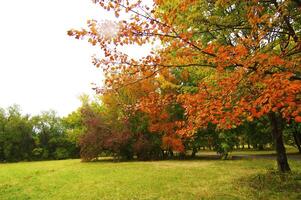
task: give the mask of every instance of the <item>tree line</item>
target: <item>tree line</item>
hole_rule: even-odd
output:
[[[79,156],[79,147],[76,141],[76,129],[72,128],[75,126],[70,119],[72,117],[61,118],[53,111],[42,112],[41,114],[33,116],[22,114],[19,106],[16,105],[8,107],[7,109],[0,108],[0,162],[13,162],[20,161],[43,160],[55,159],[78,158]]]
[[[224,159],[228,158],[230,152],[236,150],[270,150],[275,149],[275,143],[271,132],[272,126],[267,116],[250,122],[247,121],[241,125],[231,129],[223,130],[219,130],[215,124],[211,123],[205,128],[199,130],[191,136],[173,137],[169,137],[165,132],[155,131],[152,127],[152,121],[148,115],[138,110],[130,112],[129,109],[130,105],[125,106],[126,102],[135,102],[132,93],[123,88],[123,92],[118,93],[101,95],[90,101],[86,98],[86,103],[80,108],[83,125],[86,129],[79,139],[81,158],[85,161],[91,161],[96,160],[102,156],[112,156],[118,160],[130,160],[134,159],[143,160],[156,160],[177,158],[180,159],[187,159],[196,157],[198,152],[203,151],[214,151]],[[301,154],[300,144],[301,138],[301,125],[297,123],[293,122],[290,124],[283,123],[284,135],[285,144],[290,145],[297,148]],[[180,106],[173,106],[169,111],[168,115],[172,115],[176,114],[179,119],[185,114],[179,110]]]
[[[129,112],[128,107],[120,102],[135,102],[132,93],[124,92],[114,94],[98,95],[93,99],[83,95],[81,99],[83,105],[65,117],[60,117],[53,111],[43,112],[39,115],[33,116],[23,115],[19,107],[15,105],[4,109],[0,109],[0,162],[7,162],[41,160],[60,159],[77,158],[81,157],[83,161],[91,161],[96,160],[103,156],[110,156],[117,160],[130,160],[134,159],[143,160],[157,160],[178,158],[179,159],[196,158],[198,151],[216,151],[222,158],[227,159],[228,155],[231,151],[240,149],[265,150],[274,149],[275,144],[271,134],[271,126],[269,120],[265,117],[251,122],[247,122],[235,128],[225,131],[219,131],[214,124],[210,123],[206,129],[200,129],[192,136],[186,137],[170,138],[162,132],[155,132],[151,130],[151,122],[148,116],[141,111]],[[293,122],[292,124],[286,124],[284,130],[284,136],[286,144],[298,148],[301,154],[301,125]],[[179,106],[175,106],[169,109],[170,114],[177,113],[178,117],[185,114],[179,110]]]

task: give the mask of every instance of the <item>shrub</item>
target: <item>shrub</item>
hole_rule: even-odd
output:
[[[55,159],[59,160],[68,158],[69,157],[69,153],[67,149],[59,147],[60,148],[57,148],[54,154]]]
[[[43,152],[44,152],[43,148],[34,148],[32,152],[33,158],[37,160],[39,160],[43,158]]]

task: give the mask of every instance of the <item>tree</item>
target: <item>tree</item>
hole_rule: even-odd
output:
[[[21,113],[20,108],[16,105],[8,107],[6,111],[1,108],[0,115],[0,128],[1,126],[0,135],[0,161],[11,161],[30,160],[31,158],[32,150],[34,149],[35,145],[33,137],[33,132],[32,125],[29,119],[28,115],[23,116]]]
[[[47,111],[49,112],[44,112],[40,115],[34,116],[32,119],[34,126],[37,148],[34,153],[40,153],[39,159],[63,159],[71,157],[77,157],[78,153],[76,149],[76,141],[72,140],[72,138],[68,138],[66,131],[67,127],[66,128],[66,123],[64,124],[62,119],[56,115],[55,111]]]
[[[287,124],[284,131],[285,133],[285,137],[287,141],[287,143],[298,148],[299,153],[301,153],[301,123],[297,123],[293,121],[291,121],[291,122]]]
[[[292,119],[297,123],[301,123],[301,111],[300,96],[301,90],[300,61],[301,44],[300,40],[301,16],[300,10],[295,1],[261,1],[257,0],[241,1],[178,0],[170,1],[155,0],[152,9],[147,6],[142,5],[142,1],[98,0],[93,1],[105,9],[114,11],[117,17],[123,12],[130,13],[132,17],[119,21],[119,31],[114,35],[109,37],[99,31],[97,21],[91,19],[88,23],[88,29],[76,30],[70,30],[68,34],[77,38],[86,37],[91,44],[100,46],[106,56],[103,60],[95,58],[93,62],[97,67],[102,66],[106,74],[106,88],[110,89],[136,83],[142,80],[155,78],[159,73],[172,74],[172,69],[199,68],[204,69],[211,68],[215,72],[207,78],[198,81],[196,92],[191,92],[176,94],[172,99],[182,106],[185,111],[185,119],[182,123],[176,122],[178,135],[193,135],[198,129],[207,126],[209,122],[216,124],[219,129],[229,129],[234,128],[247,120],[268,116],[277,153],[277,161],[279,170],[283,172],[290,171],[283,142],[283,124]],[[161,47],[142,59],[134,59],[119,50],[119,46],[134,44],[141,45],[157,41],[161,41]],[[155,94],[160,96],[160,90],[154,90]],[[129,75],[135,75],[135,80]],[[153,92],[148,98],[153,98]],[[113,44],[116,48],[111,48]]]
[[[32,117],[28,115],[23,115],[19,106],[14,105],[4,109],[0,108],[0,161],[5,162],[28,160],[53,159],[64,159],[74,157],[79,157],[78,147],[76,147],[76,139],[73,137],[68,137],[66,129],[72,126],[66,122],[63,123],[62,119],[56,115],[55,111],[44,112],[40,115]]]
[[[246,122],[240,126],[238,131],[242,133],[245,140],[248,141],[248,144],[254,146],[252,147],[259,150],[263,150],[265,146],[272,143],[272,135],[270,134],[271,130],[269,123],[268,117],[264,117],[250,122]]]
[[[116,158],[128,159],[133,159],[134,155],[140,160],[145,160],[162,158],[161,143],[161,134],[151,134],[148,129],[149,125],[149,121],[147,115],[136,108],[136,104],[139,97],[151,90],[153,84],[145,82],[132,86],[128,86],[118,90],[116,93],[106,93],[95,97],[93,101],[87,99],[80,109],[82,119],[85,129],[84,133],[81,137],[80,142],[82,159],[87,161],[97,159],[99,155],[104,154],[112,155]]]
[[[70,156],[75,157],[79,157],[80,151],[79,139],[83,134],[86,131],[83,123],[83,119],[80,108],[75,111],[74,111],[67,116],[63,118],[62,119],[62,123],[65,130],[66,137],[67,139],[72,145],[69,150],[70,150]]]
[[[81,109],[83,121],[86,130],[84,134],[80,138],[80,143],[81,151],[80,149],[81,158],[85,161],[89,161],[97,159],[103,153],[107,153],[111,154],[118,159],[123,158],[128,159],[132,159],[132,152],[130,147],[131,137],[130,133],[125,130],[118,132],[114,132],[111,128],[110,130],[110,125],[106,123],[102,115],[98,114],[98,110],[93,109],[91,105],[86,105]]]

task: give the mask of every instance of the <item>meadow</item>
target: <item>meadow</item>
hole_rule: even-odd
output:
[[[269,159],[217,160],[177,160],[161,161],[139,162],[135,161],[129,162],[115,162],[104,160],[96,162],[85,163],[76,159],[71,160],[52,161],[32,162],[25,162],[5,164],[0,164],[0,200],[23,200],[27,199],[60,200],[73,199],[90,200],[99,199],[103,200],[134,199],[168,199],[172,200],[217,199],[260,199],[264,200],[273,199],[301,199],[301,160],[290,160],[290,162],[293,172],[287,175],[282,175],[275,171],[276,167],[276,161]]]

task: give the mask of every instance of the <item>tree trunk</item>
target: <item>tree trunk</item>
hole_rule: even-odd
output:
[[[294,131],[293,135],[296,145],[298,149],[299,153],[301,153],[301,134],[300,134],[296,131]]]
[[[208,142],[208,146],[210,151],[212,150],[212,144],[211,139],[212,138],[208,137],[207,142]]]
[[[170,158],[174,158],[174,154],[172,149],[170,149],[169,152]]]
[[[194,158],[195,158],[197,152],[197,148],[194,147],[192,150],[192,152],[191,157]]]
[[[167,159],[167,155],[166,151],[162,150],[161,149],[162,155],[163,160]]]
[[[283,140],[282,126],[281,124],[282,122],[280,118],[275,115],[277,114],[273,113],[271,113],[270,112],[269,117],[271,124],[272,131],[272,135],[275,141],[275,144],[277,156],[277,160],[278,170],[281,172],[289,172],[290,170],[289,164],[288,164],[286,152]]]
[[[258,150],[264,150],[264,145],[262,144],[258,144]]]

